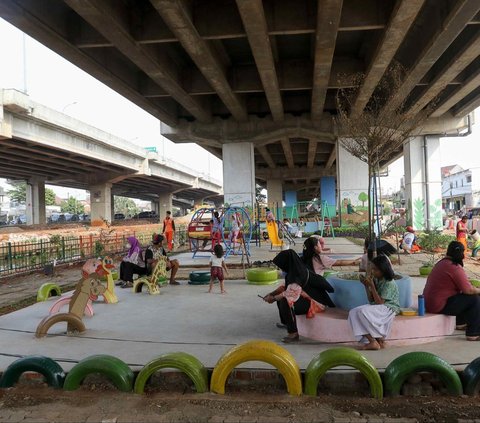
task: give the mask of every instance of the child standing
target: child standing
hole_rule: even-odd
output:
[[[224,287],[224,275],[223,273],[224,269],[228,276],[228,271],[223,257],[224,253],[222,245],[218,244],[214,246],[214,253],[210,259],[211,273],[210,285],[208,293],[211,293],[213,289],[214,280],[217,279],[219,280],[222,295],[226,293]]]

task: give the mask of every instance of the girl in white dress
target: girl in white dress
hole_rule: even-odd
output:
[[[394,318],[400,311],[398,287],[394,281],[395,274],[388,256],[380,255],[371,260],[373,277],[361,277],[361,282],[364,284],[370,304],[359,306],[350,310],[348,319],[355,337],[362,345],[360,349],[371,350],[378,350],[385,347],[385,339],[389,336]]]

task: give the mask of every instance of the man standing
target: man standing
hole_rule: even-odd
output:
[[[162,233],[165,238],[166,238],[167,242],[167,247],[170,252],[173,248],[173,242],[175,230],[175,226],[174,221],[171,216],[171,211],[167,211],[165,219],[163,221],[163,228]]]

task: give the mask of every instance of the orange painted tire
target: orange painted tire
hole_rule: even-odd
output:
[[[35,335],[38,339],[39,338],[46,336],[48,331],[53,325],[57,323],[64,322],[68,323],[68,325],[73,327],[76,332],[80,333],[85,332],[86,328],[82,320],[75,315],[70,313],[56,313],[58,314],[48,315],[42,320],[37,327]]]

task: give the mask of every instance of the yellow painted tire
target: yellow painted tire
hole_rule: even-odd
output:
[[[60,297],[61,295],[61,290],[60,288],[57,284],[49,282],[42,284],[39,288],[37,292],[37,302],[41,302],[46,301],[52,296],[56,296]]]
[[[253,340],[234,347],[229,350],[220,358],[215,367],[212,374],[210,388],[211,392],[219,394],[224,394],[226,380],[233,369],[240,364],[249,361],[258,361],[265,362],[275,367],[283,376],[287,386],[288,393],[297,396],[302,394],[302,386],[300,370],[296,361],[289,351],[270,341],[262,340]]]

